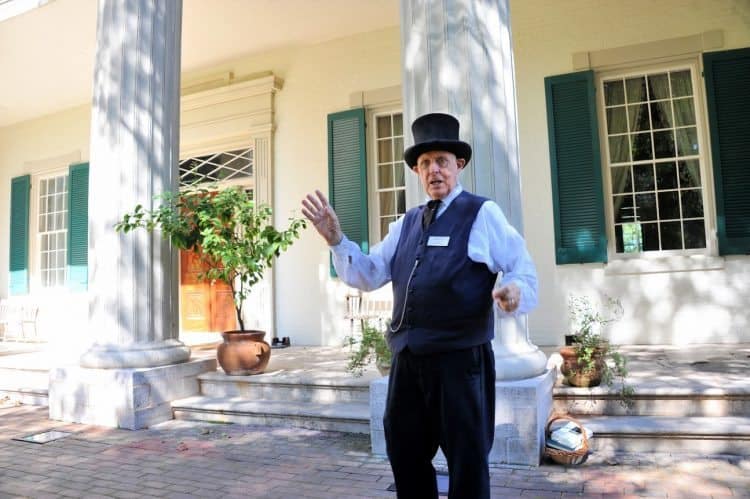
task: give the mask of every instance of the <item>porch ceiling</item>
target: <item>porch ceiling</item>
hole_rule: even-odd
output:
[[[206,68],[220,61],[291,45],[315,44],[328,40],[397,25],[399,21],[399,0],[184,0],[183,19],[182,67],[184,72]],[[0,127],[52,113],[89,102],[92,90],[97,0],[53,0],[45,5],[4,21],[0,23]]]

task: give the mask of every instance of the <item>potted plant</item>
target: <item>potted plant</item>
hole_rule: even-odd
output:
[[[347,365],[347,370],[358,376],[362,375],[365,368],[373,362],[381,375],[387,375],[390,369],[392,355],[385,336],[385,330],[382,319],[374,320],[361,320],[361,337],[358,338],[353,335],[346,338],[346,342],[350,348],[350,352],[349,361]]]
[[[585,296],[571,296],[568,303],[572,329],[570,336],[571,344],[561,348],[560,353],[563,359],[561,371],[567,383],[573,386],[586,387],[594,387],[602,383],[611,388],[618,379],[620,401],[626,406],[630,406],[634,390],[632,386],[626,384],[625,379],[628,373],[627,366],[627,358],[612,344],[601,335],[602,329],[607,325],[620,320],[623,314],[621,301],[605,295],[604,313],[594,307],[589,298]]]
[[[243,305],[253,286],[263,278],[266,270],[271,268],[275,258],[298,238],[300,230],[306,227],[305,219],[290,217],[288,229],[279,231],[271,223],[272,209],[265,205],[256,205],[251,194],[241,187],[230,187],[214,191],[204,188],[191,189],[177,193],[166,193],[157,197],[161,204],[151,211],[139,204],[115,226],[116,231],[126,233],[141,227],[150,232],[158,229],[176,248],[196,252],[208,268],[198,278],[209,281],[219,280],[228,284],[232,291],[239,330],[223,332],[224,343],[220,344],[217,354],[218,361],[227,374],[254,374],[263,372],[270,358],[270,346],[262,340],[266,332],[245,330]]]

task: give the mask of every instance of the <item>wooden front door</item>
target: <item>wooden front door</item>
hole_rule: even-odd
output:
[[[180,307],[182,330],[188,332],[225,331],[238,329],[231,287],[227,284],[218,280],[212,283],[198,279],[198,275],[205,270],[205,266],[197,253],[188,251],[180,251]]]

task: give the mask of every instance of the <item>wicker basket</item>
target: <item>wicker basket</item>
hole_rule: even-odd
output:
[[[589,451],[589,444],[585,429],[580,422],[568,415],[553,415],[547,423],[545,433],[545,439],[549,439],[551,432],[551,426],[554,421],[562,420],[571,421],[580,428],[583,436],[583,447],[574,451],[568,451],[545,446],[545,450],[544,455],[548,457],[553,461],[559,464],[568,465],[577,465],[583,463],[587,458]]]

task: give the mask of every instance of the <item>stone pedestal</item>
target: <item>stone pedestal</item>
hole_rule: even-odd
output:
[[[512,465],[539,466],[544,448],[544,429],[552,408],[552,390],[555,379],[555,371],[550,369],[538,376],[516,381],[496,381],[496,407],[494,444],[490,454],[490,463],[496,465]],[[383,416],[385,408],[388,383],[388,377],[373,380],[370,385],[370,401],[371,417],[370,421],[371,445],[373,454],[382,457],[386,457],[386,449],[383,425]],[[440,451],[434,462],[444,465],[445,459]]]
[[[49,419],[135,430],[149,427],[150,425],[172,419],[171,401],[195,395],[199,392],[198,377],[202,373],[216,370],[216,359],[204,359],[173,365],[150,368],[120,369],[91,369],[77,366],[50,369],[49,390]]]

